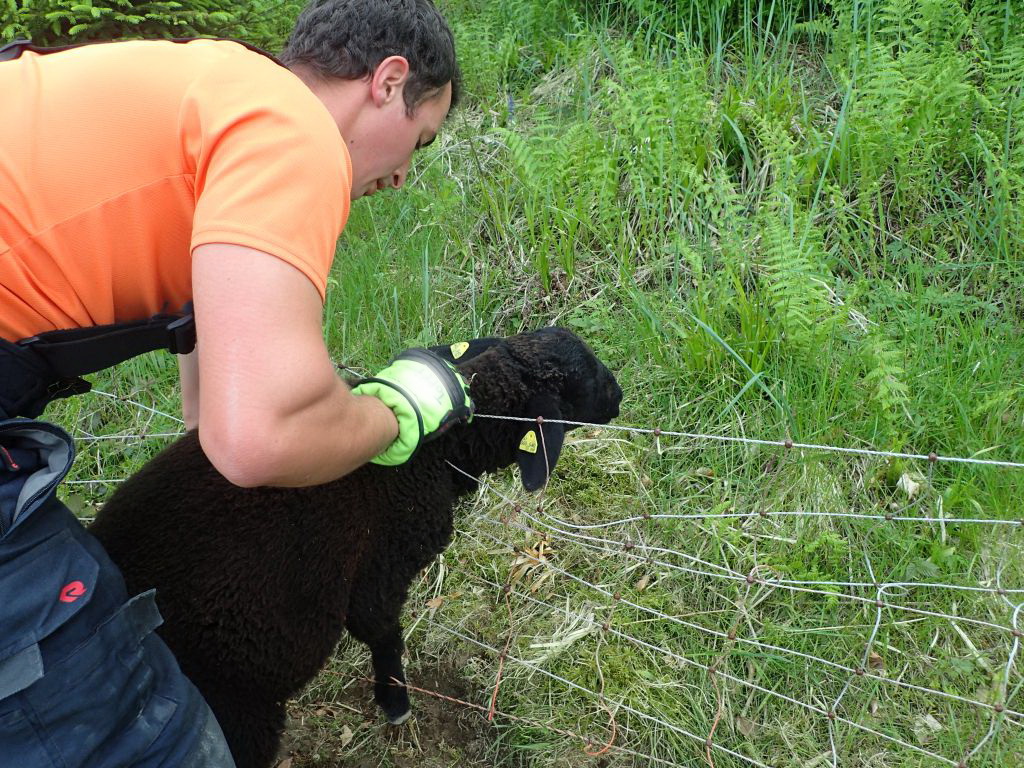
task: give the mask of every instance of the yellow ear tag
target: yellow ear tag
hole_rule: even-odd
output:
[[[458,359],[465,354],[469,347],[469,342],[458,342],[450,346],[450,350],[454,359]]]
[[[537,437],[534,431],[530,429],[524,436],[519,446],[519,450],[532,454],[537,453],[538,447]]]

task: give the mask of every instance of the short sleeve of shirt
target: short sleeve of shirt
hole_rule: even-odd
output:
[[[261,55],[239,48],[194,82],[182,102],[182,135],[186,163],[194,162],[196,206],[190,248],[209,243],[225,243],[246,246],[274,255],[302,271],[314,284],[323,300],[337,239],[347,221],[351,191],[351,161],[338,128],[320,100],[294,74]]]

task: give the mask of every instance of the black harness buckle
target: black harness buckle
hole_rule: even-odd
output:
[[[196,343],[196,334],[194,316],[191,314],[187,314],[167,325],[168,339],[167,348],[171,353],[185,355],[190,353],[194,350]]]

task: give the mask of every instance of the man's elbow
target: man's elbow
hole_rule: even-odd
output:
[[[232,484],[241,487],[294,485],[287,481],[287,458],[271,435],[261,434],[261,430],[248,430],[213,428],[207,426],[199,431],[200,443],[204,452],[215,469]]]

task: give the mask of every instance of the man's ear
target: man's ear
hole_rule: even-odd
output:
[[[382,60],[371,76],[371,96],[376,106],[383,106],[397,98],[402,99],[404,86],[409,77],[410,67],[407,59],[398,55],[393,55]]]
[[[530,425],[524,430],[517,452],[517,460],[524,488],[528,491],[534,491],[545,485],[558,460],[564,439],[565,428],[563,424],[549,423],[550,419],[559,420],[563,418],[557,399],[547,393],[533,396],[528,404],[526,413],[532,416],[540,416],[544,419],[543,423]]]

